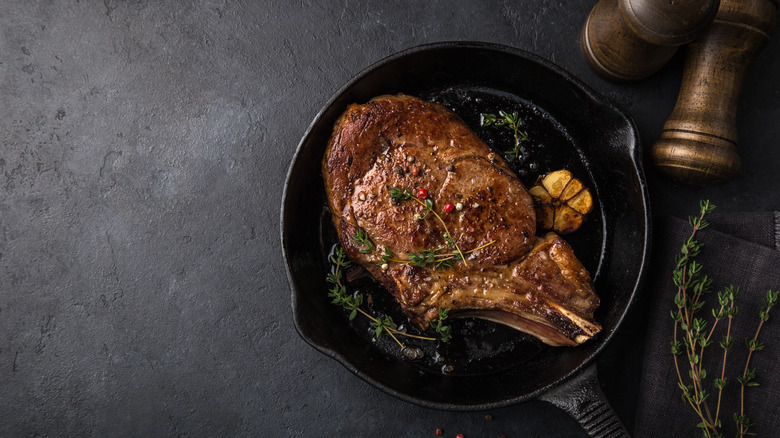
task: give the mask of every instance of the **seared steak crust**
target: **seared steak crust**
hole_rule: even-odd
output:
[[[568,244],[554,234],[535,238],[535,217],[532,200],[525,188],[502,159],[492,152],[458,116],[440,105],[404,95],[378,97],[363,105],[350,105],[336,123],[323,162],[323,173],[330,206],[340,242],[352,260],[362,265],[392,293],[411,320],[423,329],[436,317],[438,307],[451,309],[453,315],[468,314],[505,323],[536,336],[550,345],[577,345],[601,329],[591,318],[598,303],[589,275],[576,258]],[[415,218],[426,214],[425,208],[413,200],[399,201],[390,197],[391,187],[417,191],[424,188],[450,234],[466,257],[446,270],[398,262],[381,263],[386,248],[395,260],[408,260],[410,253],[446,247],[445,229],[432,214],[421,220]],[[376,247],[369,252],[352,238],[363,229]],[[462,208],[445,212],[447,202]]]

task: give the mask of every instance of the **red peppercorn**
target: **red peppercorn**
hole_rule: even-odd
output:
[[[417,195],[419,199],[425,199],[428,197],[428,193],[426,189],[419,189],[418,193]]]
[[[451,203],[446,203],[444,207],[445,211],[449,213],[455,210],[455,205]]]
[[[436,435],[439,436],[443,435],[443,430],[441,428],[437,428],[436,431]]]
[[[460,434],[456,435],[456,438],[464,438],[464,435],[463,434]]]

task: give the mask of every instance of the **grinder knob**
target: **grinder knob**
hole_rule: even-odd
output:
[[[705,34],[689,45],[679,97],[672,113],[665,124],[661,137],[654,145],[651,153],[654,163],[660,170],[676,179],[690,184],[703,185],[725,182],[740,173],[741,163],[736,149],[737,141],[736,116],[738,99],[747,67],[767,42],[774,24],[779,0],[721,0],[719,11],[714,21]]]
[[[581,32],[580,41],[581,50],[587,63],[593,71],[606,80],[621,82],[635,81],[648,77],[660,69],[674,54],[679,46],[693,40],[704,31],[714,18],[718,8],[719,0],[600,0],[591,11]]]

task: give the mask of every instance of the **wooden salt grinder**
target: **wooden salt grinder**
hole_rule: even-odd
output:
[[[628,82],[643,79],[658,71],[674,54],[679,46],[692,41],[704,32],[715,16],[718,9],[719,0],[600,0],[591,11],[582,30],[580,37],[580,47],[586,62],[593,71],[606,80],[618,82]]]
[[[651,153],[655,165],[663,172],[682,182],[697,185],[707,185],[725,182],[740,173],[741,163],[736,149],[737,141],[736,116],[738,98],[747,68],[757,54],[768,41],[770,32],[775,25],[776,11],[780,0],[721,0],[717,16],[707,32],[689,46],[678,100],[672,113],[664,126],[661,138],[653,147]]]

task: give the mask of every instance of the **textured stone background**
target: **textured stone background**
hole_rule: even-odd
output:
[[[286,171],[301,135],[322,105],[350,77],[381,58],[414,45],[445,40],[482,40],[520,47],[554,61],[630,111],[647,146],[655,140],[676,99],[682,58],[640,85],[612,85],[588,72],[577,47],[579,30],[594,1],[414,1],[250,2],[58,1],[0,1],[0,360],[0,436],[432,436],[436,427],[470,436],[574,437],[583,435],[563,413],[539,401],[493,411],[490,423],[482,413],[448,413],[419,408],[394,399],[368,385],[304,343],[293,327],[279,240],[279,209]],[[706,196],[726,211],[777,210],[780,157],[776,144],[780,134],[780,40],[776,34],[751,68],[743,93],[739,119],[744,175],[735,182],[709,189],[689,188],[668,181],[647,169],[655,213],[687,214]],[[633,420],[633,386],[640,365],[630,355],[631,333],[626,333],[602,359],[602,383],[629,428]]]

